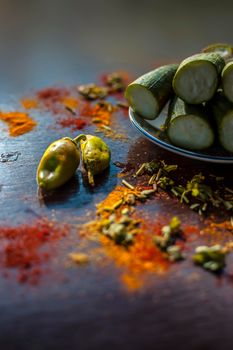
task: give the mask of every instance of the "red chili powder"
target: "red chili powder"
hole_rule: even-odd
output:
[[[68,231],[68,226],[59,226],[53,222],[51,222],[47,219],[40,219],[29,224],[25,224],[13,227],[14,226],[6,226],[0,227],[0,266],[7,268],[16,269],[19,282],[25,282],[34,283],[38,282],[38,278],[42,273],[42,265],[50,259],[54,254],[54,243],[66,235]]]
[[[46,88],[41,90],[37,92],[37,96],[40,102],[41,102],[55,114],[60,112],[60,108],[58,108],[57,103],[61,103],[67,97],[69,93],[69,91],[67,88],[57,87],[49,87],[51,88]]]
[[[111,110],[109,111],[107,107],[104,104],[103,106],[98,104],[91,104],[91,102],[85,102],[81,101],[79,108],[78,114],[77,116],[74,112],[73,116],[71,113],[67,116],[59,121],[59,124],[64,127],[70,127],[73,131],[82,129],[86,126],[92,123],[97,123],[98,127],[99,126],[105,125],[105,126],[110,124],[111,118],[116,109],[113,105]]]
[[[65,98],[68,94],[68,89],[64,88],[56,87],[49,87],[51,88],[46,88],[39,91],[37,93],[38,98],[42,100],[51,100],[55,102],[56,101],[60,101]]]
[[[71,130],[74,131],[83,129],[88,124],[86,120],[83,119],[76,116],[69,116],[65,118],[60,120],[59,123],[62,127],[71,127]]]
[[[88,117],[92,117],[93,116],[94,106],[89,102],[82,102],[82,104],[80,106],[79,110],[79,114],[82,116]]]

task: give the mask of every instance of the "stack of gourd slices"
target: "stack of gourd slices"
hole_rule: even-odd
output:
[[[168,137],[173,144],[180,147],[191,150],[202,150],[212,146],[215,140],[227,151],[233,152],[233,49],[230,45],[224,44],[215,44],[209,46],[200,53],[187,58],[179,64],[171,64],[163,66],[143,75],[133,82],[127,87],[125,95],[131,108],[143,118],[151,120],[156,118],[169,100],[168,116],[165,124]]]

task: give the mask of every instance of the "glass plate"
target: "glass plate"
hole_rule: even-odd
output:
[[[134,109],[129,108],[129,117],[131,122],[141,134],[154,143],[159,146],[167,150],[189,158],[197,159],[203,161],[216,163],[233,164],[233,155],[224,150],[217,146],[213,146],[207,150],[195,152],[196,151],[190,151],[173,145],[168,139],[165,133],[162,129],[165,122],[167,113],[164,110],[159,117],[154,120],[146,120],[142,118],[137,114],[132,110]]]

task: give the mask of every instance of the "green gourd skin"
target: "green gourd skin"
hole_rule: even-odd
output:
[[[166,131],[169,138],[171,142],[177,146],[187,149],[192,150],[200,150],[205,149],[209,147],[213,144],[214,140],[214,132],[212,126],[211,119],[208,114],[208,111],[201,105],[192,105],[186,104],[182,99],[175,97],[171,102],[169,106],[168,117],[166,121]]]
[[[94,177],[102,172],[109,167],[110,162],[111,154],[110,150],[107,144],[100,138],[96,136],[89,135],[85,135],[85,137],[80,142],[80,146],[82,155],[82,159],[84,167],[87,171],[89,184],[93,187],[95,183],[94,181]]]
[[[37,170],[37,174],[36,178],[37,180],[38,186],[46,190],[52,190],[57,188],[61,186],[69,180],[74,174],[79,165],[80,161],[80,152],[76,144],[72,139],[68,138],[62,138],[52,143],[46,150],[41,159]]]
[[[233,151],[233,103],[228,100],[222,91],[218,91],[214,97],[207,105],[214,119],[218,136],[218,140],[222,147],[226,150],[232,153]]]
[[[221,83],[224,94],[232,104],[233,102],[233,62],[232,60],[228,62],[222,71]]]
[[[203,49],[202,50],[203,53],[212,53],[214,52],[219,54],[226,62],[230,59],[232,59],[233,55],[233,48],[230,44],[224,43],[217,43],[209,45]]]
[[[221,55],[215,52],[209,53],[203,53],[194,55],[183,60],[177,70],[173,80],[173,87],[175,94],[187,103],[192,104],[200,104],[209,101],[214,95],[219,85],[221,72],[225,65],[225,61]]]
[[[128,101],[131,108],[142,117],[146,119],[154,119],[158,116],[161,111],[173,94],[172,83],[173,78],[178,67],[178,64],[170,64],[158,68],[145,74],[138,78],[130,84],[128,86],[125,93],[125,97]],[[150,107],[149,108],[148,98],[150,103]]]

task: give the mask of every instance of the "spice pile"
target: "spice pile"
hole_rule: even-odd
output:
[[[121,277],[123,281],[131,290],[140,287],[143,283],[145,272],[152,272],[160,274],[164,273],[169,267],[169,263],[183,259],[182,252],[185,240],[185,236],[195,232],[195,227],[185,227],[185,233],[181,229],[179,220],[174,216],[169,225],[166,224],[168,220],[166,215],[160,215],[159,219],[155,218],[148,220],[141,213],[137,211],[135,206],[150,199],[155,192],[144,189],[141,185],[132,190],[121,186],[116,187],[107,197],[106,199],[97,206],[97,216],[96,220],[82,226],[82,235],[88,237],[97,235],[97,239],[100,241],[104,249],[104,253],[114,261],[116,265],[122,268],[123,272]],[[162,239],[167,239],[166,244],[162,244]],[[169,239],[165,238],[169,236]]]
[[[68,233],[68,227],[57,224],[46,219],[40,219],[29,224],[25,224],[14,227],[8,226],[0,227],[0,265],[4,268],[12,269],[12,270],[17,271],[17,275],[18,281],[22,283],[26,282],[34,284],[38,282],[43,270],[43,264],[49,260],[54,255],[55,243],[57,242]]]
[[[157,191],[158,189],[166,191],[169,194],[178,198],[181,203],[186,203],[191,209],[197,211],[201,216],[205,213],[213,211],[214,209],[221,210],[226,210],[232,213],[233,205],[233,189],[229,188],[224,185],[224,178],[210,175],[207,178],[200,173],[194,176],[185,182],[178,181],[173,174],[177,169],[177,165],[168,165],[163,161],[152,161],[149,163],[143,163],[135,173],[135,177],[145,175],[148,177],[147,184]]]
[[[17,112],[8,112],[6,113],[0,112],[0,120],[1,120],[8,124],[9,128],[9,134],[14,137],[19,136],[31,131],[35,127],[37,123],[32,119],[31,119],[27,113]]]
[[[122,138],[123,136],[114,131],[111,127],[112,119],[115,112],[120,111],[127,115],[128,111],[128,104],[125,102],[123,92],[131,79],[128,74],[124,72],[114,72],[116,73],[105,74],[101,77],[99,85],[93,84],[81,85],[69,88],[59,87],[51,87],[40,90],[30,97],[25,97],[21,99],[21,104],[24,111],[4,112],[0,112],[0,119],[8,124],[9,128],[9,135],[15,137],[29,132],[38,124],[26,112],[30,110],[37,109],[43,112],[45,109],[57,117],[56,124],[64,128],[68,128],[72,131],[80,130],[90,125],[97,125],[97,131],[105,133],[107,137]]]
[[[119,72],[117,73],[113,73],[102,76],[100,85],[92,84],[80,85],[76,87],[69,88],[57,87],[46,88],[37,92],[34,97],[28,98],[23,98],[21,101],[23,108],[27,109],[38,108],[42,110],[45,108],[55,116],[57,116],[56,123],[64,128],[68,128],[72,131],[80,130],[89,125],[97,125],[97,131],[104,132],[107,136],[117,138],[123,137],[112,130],[111,126],[112,118],[115,112],[121,110],[124,112],[128,112],[128,106],[125,102],[123,94],[126,87],[130,79],[127,73],[123,72]]]
[[[193,235],[207,234],[228,229],[232,235],[233,230],[232,221],[226,221],[219,224],[204,220],[199,227],[180,222],[179,218],[159,213],[159,217],[153,217],[147,218],[147,214],[143,209],[146,203],[164,192],[170,196],[177,197],[180,201],[189,205],[190,209],[195,210],[203,217],[217,208],[227,212],[232,210],[232,197],[230,188],[223,189],[223,179],[210,176],[210,182],[206,183],[206,179],[200,173],[181,185],[174,175],[177,169],[177,165],[168,165],[163,161],[152,161],[142,164],[136,172],[131,170],[123,175],[128,178],[121,180],[123,186],[118,186],[108,195],[106,199],[97,206],[96,220],[86,224],[82,228],[82,235],[88,237],[95,236],[101,243],[107,256],[112,258],[116,265],[122,268],[122,281],[131,289],[139,288],[142,284],[147,272],[162,273],[166,272],[171,264],[186,259],[191,259],[196,264],[212,272],[220,272],[224,269],[226,256],[232,249],[233,245],[230,237],[222,246],[213,241],[213,245],[196,247],[194,251],[187,253],[189,242]],[[204,225],[205,229],[199,230]]]

